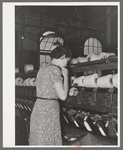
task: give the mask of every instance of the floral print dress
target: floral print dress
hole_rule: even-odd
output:
[[[54,87],[54,83],[57,82],[62,82],[62,79],[61,72],[60,68],[54,65],[48,64],[40,69],[37,75],[36,82],[36,87],[37,97],[49,98],[51,99],[41,99],[37,98],[37,99],[33,108],[33,110],[31,114],[30,123],[30,130],[29,145],[42,145],[40,146],[47,145],[62,145],[61,129],[60,122],[60,111],[59,102],[56,100],[52,100],[52,98],[54,99],[58,99],[58,97]]]

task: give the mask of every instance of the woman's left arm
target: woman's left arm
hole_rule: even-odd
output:
[[[55,83],[55,89],[57,93],[57,94],[61,100],[65,100],[67,98],[68,92],[68,87],[69,89],[68,84],[68,70],[66,68],[62,68],[62,74],[64,78],[64,80],[62,84],[61,82]]]

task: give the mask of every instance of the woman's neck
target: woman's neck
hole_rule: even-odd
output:
[[[61,67],[60,66],[59,60],[55,59],[54,58],[51,62],[51,64]]]

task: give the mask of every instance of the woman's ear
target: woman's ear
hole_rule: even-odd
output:
[[[64,55],[59,58],[62,60],[65,58],[65,55]]]

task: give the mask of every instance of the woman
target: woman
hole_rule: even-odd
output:
[[[68,71],[65,67],[67,66],[67,64],[71,57],[71,52],[66,48],[61,46],[56,48],[51,52],[51,63],[41,67],[37,75],[36,82],[36,87],[37,97],[38,97],[36,101],[31,115],[30,124],[30,134],[29,145],[62,145],[61,129],[60,122],[60,111],[58,99],[63,100],[63,102],[66,98],[68,93]]]

